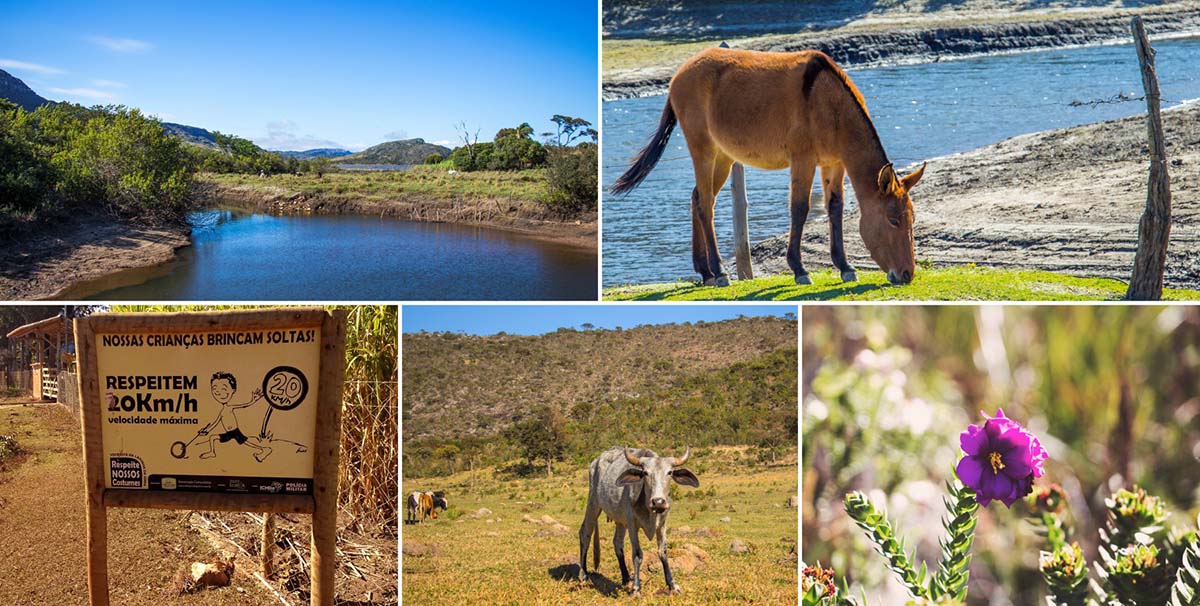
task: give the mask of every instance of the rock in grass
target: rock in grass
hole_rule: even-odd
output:
[[[752,546],[738,538],[734,538],[729,547],[731,553],[740,554],[751,553],[753,550]]]
[[[179,571],[174,580],[174,587],[179,594],[193,593],[210,588],[226,587],[230,585],[235,565],[230,561],[217,560],[209,563],[193,562],[188,569]]]
[[[404,542],[402,552],[405,556],[418,557],[423,557],[437,555],[441,552],[436,545],[411,542]]]

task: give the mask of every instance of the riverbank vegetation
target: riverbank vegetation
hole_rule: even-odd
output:
[[[797,286],[789,273],[747,280],[734,280],[728,288],[704,286],[695,281],[610,287],[604,290],[604,300],[667,300],[690,301],[741,300],[781,300],[918,301],[941,300],[1087,301],[1122,300],[1128,286],[1124,282],[1112,279],[1079,277],[1047,271],[1009,269],[963,265],[944,268],[919,269],[913,282],[907,285],[891,286],[882,271],[858,271],[859,282],[845,283],[831,270],[811,271],[813,285]],[[1200,290],[1164,289],[1165,300],[1200,300]]]
[[[76,211],[107,212],[122,218],[157,223],[178,221],[190,207],[189,190],[193,169],[183,142],[165,133],[161,124],[137,110],[119,106],[87,108],[69,104],[44,105],[30,113],[4,100],[0,100],[0,178],[0,232],[8,231],[31,220]]]
[[[583,466],[601,451],[615,444],[635,444],[661,449],[692,447],[694,453],[722,446],[747,445],[749,455],[770,463],[793,449],[797,432],[795,401],[797,355],[794,318],[760,317],[709,323],[645,326],[627,329],[564,328],[543,336],[492,335],[478,336],[443,333],[404,334],[404,466],[406,478],[455,473],[472,466],[495,465],[512,476],[545,475],[557,462]]]
[[[499,130],[491,142],[478,143],[478,132],[471,134],[464,125],[459,125],[463,145],[454,149],[443,164],[462,172],[484,171],[517,171],[543,168],[548,191],[539,197],[551,210],[564,215],[573,215],[598,209],[598,132],[587,120],[556,114],[551,120],[556,126],[556,132],[543,133],[544,144],[534,140],[534,129],[527,123]]]

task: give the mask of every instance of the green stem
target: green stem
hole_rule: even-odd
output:
[[[1171,606],[1200,606],[1200,535],[1194,535],[1183,553],[1171,592]],[[1200,518],[1198,518],[1198,525],[1200,525]]]
[[[949,597],[961,602],[965,602],[968,586],[971,552],[977,520],[975,515],[979,508],[978,502],[974,491],[956,478],[947,482],[949,496],[944,500],[948,514],[943,523],[947,533],[946,539],[941,542],[942,550],[942,558],[937,571],[930,581],[930,594],[933,599]]]
[[[924,565],[917,571],[912,563],[912,558],[905,549],[902,540],[897,539],[891,523],[884,514],[877,509],[863,493],[857,491],[846,495],[844,505],[847,513],[875,544],[880,554],[886,558],[890,567],[897,576],[900,582],[906,587],[913,598],[918,599],[930,597],[925,581],[927,572]]]

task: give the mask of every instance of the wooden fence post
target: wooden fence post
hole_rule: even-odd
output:
[[[733,202],[733,231],[735,258],[738,279],[750,279],[754,278],[751,258],[748,228],[748,202],[745,177],[745,169],[742,163],[734,163],[731,172],[731,190]]]
[[[1131,26],[1140,65],[1148,112],[1147,121],[1150,155],[1150,162],[1146,206],[1139,223],[1138,245],[1131,277],[1125,300],[1158,300],[1162,298],[1163,280],[1171,223],[1171,207],[1170,182],[1167,166],[1164,136],[1160,108],[1160,95],[1155,66],[1155,52],[1149,42],[1141,17],[1134,17]]]

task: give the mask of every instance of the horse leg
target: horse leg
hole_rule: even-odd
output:
[[[847,261],[844,248],[843,227],[844,203],[844,167],[840,165],[821,166],[821,174],[823,181],[824,198],[830,226],[830,247],[833,266],[839,270],[843,282],[854,282],[858,280],[855,269]]]
[[[693,242],[693,259],[695,269],[700,273],[705,285],[729,286],[729,278],[723,270],[715,236],[714,213],[716,191],[713,186],[719,161],[711,142],[689,140],[689,148],[693,161],[696,184],[692,196]],[[725,168],[722,184],[727,177],[729,168]]]
[[[791,220],[789,244],[787,254],[787,261],[794,274],[795,283],[802,285],[812,284],[812,281],[802,263],[801,257],[803,229],[806,221],[810,206],[809,200],[816,167],[812,161],[807,159],[793,159],[791,166],[790,195],[790,216]]]

